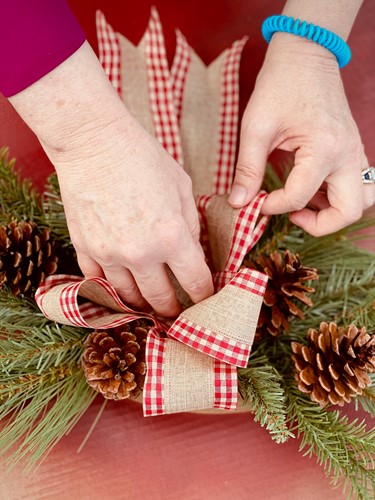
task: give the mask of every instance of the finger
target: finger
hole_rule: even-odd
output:
[[[178,302],[174,288],[170,280],[164,265],[160,264],[160,265],[155,266],[146,265],[143,271],[135,270],[132,271],[136,282],[143,296],[154,310],[154,311],[162,316],[169,317],[176,317],[181,311],[181,304]]]
[[[330,205],[327,196],[327,192],[322,190],[319,190],[308,203],[307,208],[317,211],[329,208]]]
[[[375,184],[373,183],[371,184],[367,184],[363,183],[363,194],[364,210],[373,206],[375,202]],[[367,157],[365,153],[363,151],[362,167],[361,172],[360,174],[362,179],[362,171],[368,168],[369,168],[369,162]]]
[[[272,139],[274,134],[271,128],[260,129],[258,125],[256,129],[250,125],[248,119],[242,123],[239,151],[233,184],[231,192],[228,201],[235,208],[241,207],[247,204],[252,200],[259,190],[262,183],[268,156],[270,152]]]
[[[353,172],[348,169],[349,175],[345,175],[340,171],[338,171],[327,179],[327,194],[330,205],[330,207],[317,212],[305,209],[290,214],[290,220],[297,225],[301,227],[306,231],[314,236],[321,236],[335,232],[356,221],[361,217],[363,210],[363,191],[361,181],[358,177],[357,172]]]
[[[373,206],[375,202],[375,184],[371,184],[367,185],[363,185],[363,195],[364,207],[365,209],[369,208]]]
[[[104,274],[102,269],[100,265],[95,261],[91,258],[85,255],[83,255],[77,254],[77,256],[78,264],[82,272],[86,278],[103,277],[104,277]]]
[[[263,204],[261,213],[269,215],[298,211],[302,210],[316,194],[322,184],[326,175],[322,168],[317,165],[312,166],[311,162],[306,160],[302,163],[294,166],[283,188],[274,191],[269,194]]]
[[[147,302],[142,295],[132,275],[128,269],[119,267],[109,267],[104,269],[105,276],[108,282],[113,286],[120,297],[124,302],[138,309],[144,309],[148,307]]]
[[[200,232],[200,226],[198,213],[196,205],[192,191],[185,191],[181,193],[181,204],[183,217],[188,227],[194,242],[199,244]]]
[[[190,245],[186,243],[181,246],[181,251],[175,254],[173,260],[168,261],[168,264],[181,286],[188,294],[193,302],[197,303],[212,295],[214,290],[213,288],[212,277],[211,273],[198,247],[191,242]]]

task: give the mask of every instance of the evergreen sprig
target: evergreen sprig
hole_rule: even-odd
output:
[[[61,437],[66,434],[84,413],[96,397],[96,393],[87,384],[80,366],[80,362],[86,330],[59,325],[48,320],[41,313],[36,311],[35,305],[30,301],[21,297],[15,297],[6,290],[0,291],[0,420],[8,422],[0,431],[0,456],[6,455],[7,464],[11,465],[27,456],[29,463],[33,465],[46,455]]]
[[[250,402],[251,410],[254,415],[254,420],[267,429],[274,440],[278,443],[283,443],[287,441],[289,437],[294,437],[294,435],[288,428],[285,395],[282,386],[282,379],[273,366],[270,366],[266,356],[251,356],[248,369],[238,369],[239,387],[239,391],[243,398],[245,403]]]
[[[31,466],[46,456],[60,438],[71,429],[92,403],[97,394],[87,384],[79,362],[82,349],[82,341],[73,332],[58,328],[54,330],[50,327],[41,330],[35,329],[26,333],[11,335],[0,343],[0,420],[8,419],[8,422],[0,432],[0,456],[4,455],[17,444],[17,450],[6,457],[7,463],[11,465],[26,457]],[[12,358],[8,357],[11,351]]]
[[[310,457],[315,455],[319,463],[331,478],[334,485],[342,483],[348,494],[348,498],[354,497],[362,500],[374,498],[375,488],[375,428],[367,431],[365,422],[360,422],[356,419],[350,422],[347,416],[339,411],[327,411],[310,401],[308,397],[299,391],[292,380],[286,379],[286,391],[288,406],[288,414],[294,430],[301,439],[300,450]]]
[[[7,224],[13,219],[20,220],[29,220],[36,221],[43,220],[43,211],[41,206],[40,197],[28,179],[21,180],[20,174],[15,170],[15,159],[9,160],[9,150],[6,148],[0,148],[0,222],[3,226]]]

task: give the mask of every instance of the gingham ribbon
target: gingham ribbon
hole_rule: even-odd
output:
[[[48,277],[38,289],[35,295],[35,299],[40,309],[47,318],[60,323],[68,325],[87,328],[102,329],[113,328],[141,318],[151,320],[158,329],[162,328],[160,323],[153,315],[133,310],[122,302],[114,288],[104,278],[94,278],[84,279],[80,277],[69,275],[53,275]]]
[[[179,96],[181,83],[183,84],[178,77],[182,69],[182,75],[186,62],[179,65],[173,80],[174,86],[172,91],[172,83],[169,71],[162,28],[157,11],[154,7],[151,10],[150,21],[145,33],[146,62],[147,68],[150,104],[156,137],[161,144],[181,166],[183,163],[183,159],[180,132],[178,126],[178,119],[176,113],[173,90],[176,92],[176,99],[180,100],[182,96]]]
[[[98,40],[99,58],[104,70],[112,84],[119,94],[121,96],[121,79],[120,60],[121,54],[119,41],[117,35],[112,28],[106,21],[105,17],[102,12],[98,10],[96,13],[96,23]]]
[[[80,277],[65,275],[55,275],[47,278],[36,292],[35,299],[43,314],[51,320],[68,325],[88,328],[103,329],[113,328],[137,319],[144,318],[152,321],[154,325],[150,332],[146,348],[147,375],[145,383],[143,404],[145,416],[211,408],[234,410],[237,404],[237,373],[234,365],[227,364],[217,359],[209,358],[203,354],[171,338],[165,338],[166,327],[150,314],[134,310],[123,303],[112,286],[103,278],[84,279]],[[169,337],[173,325],[166,333]],[[189,380],[189,384],[181,384],[185,380]],[[181,331],[181,322],[177,326]]]
[[[213,199],[217,199],[216,195],[200,196],[197,200],[197,205],[200,222],[201,232],[200,241],[206,257],[206,260],[213,274],[215,290],[217,292],[221,290],[225,285],[229,283],[239,269],[245,257],[256,244],[262,236],[270,216],[260,215],[262,205],[267,195],[263,190],[252,200],[250,204],[240,209],[230,208],[227,202],[227,196],[219,197],[223,201],[222,206],[222,210],[231,213],[232,225],[234,229],[231,235],[230,243],[226,249],[223,241],[222,234],[228,232],[228,228],[223,226],[221,222],[222,218],[222,211],[219,212],[215,210],[210,215],[208,220],[208,214],[210,203]],[[209,225],[212,233],[212,228],[216,228],[216,231],[220,234],[211,235],[212,240],[220,242],[221,247],[220,251],[228,256],[222,265],[219,264],[215,267],[213,260],[214,246],[210,246]]]

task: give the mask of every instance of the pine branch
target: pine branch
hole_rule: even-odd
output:
[[[357,410],[360,405],[364,411],[368,413],[373,417],[375,417],[375,373],[372,374],[369,374],[371,381],[371,386],[367,387],[363,391],[363,395],[357,397],[354,401]]]
[[[97,395],[87,384],[82,371],[78,369],[67,377],[52,384],[48,382],[37,387],[33,393],[27,393],[30,397],[27,403],[20,403],[13,410],[12,415],[6,426],[0,432],[0,456],[5,456],[6,465],[10,468],[21,460],[26,459],[28,463],[27,469],[32,469],[44,459],[61,438],[71,430],[93,402]],[[1,411],[0,416],[4,417]]]
[[[288,413],[291,422],[294,422],[294,430],[301,439],[300,451],[304,451],[304,456],[316,456],[318,463],[323,466],[327,474],[331,476],[334,485],[342,483],[345,488],[349,488],[348,499],[354,494],[357,499],[372,499],[375,492],[375,428],[367,432],[365,422],[350,421],[338,411],[328,411],[324,410],[314,403],[298,390],[292,379],[286,379],[285,389],[288,403]]]
[[[12,465],[26,457],[31,468],[46,456],[53,447],[78,421],[98,394],[87,385],[80,363],[84,340],[87,330],[58,325],[35,313],[31,314],[29,308],[22,306],[22,299],[11,297],[12,307],[7,310],[12,312],[11,322],[2,321],[0,344],[0,420],[8,419],[8,423],[0,432],[0,456],[6,455],[7,464]],[[29,311],[29,317],[26,322],[25,311]]]
[[[293,433],[289,431],[286,423],[287,417],[285,405],[285,395],[282,388],[280,377],[277,372],[269,363],[266,357],[250,357],[250,367],[238,370],[240,392],[245,401],[250,401],[251,405],[251,410],[254,414],[254,420],[267,429],[274,440],[278,443],[282,443],[287,441],[289,437],[294,437]]]
[[[38,221],[43,220],[43,212],[40,201],[40,198],[36,190],[32,187],[32,183],[28,180],[22,180],[19,174],[14,170],[15,160],[9,160],[9,150],[6,148],[0,148],[0,223],[4,225],[8,224],[13,219],[20,220],[27,220]]]

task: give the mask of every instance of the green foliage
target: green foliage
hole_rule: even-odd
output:
[[[0,431],[0,454],[10,466],[26,457],[31,467],[44,458],[56,443],[74,426],[96,397],[96,393],[87,384],[80,366],[83,340],[88,331],[66,326],[60,326],[48,320],[40,313],[36,311],[35,305],[25,299],[12,296],[7,290],[0,290],[0,420],[7,423]]]
[[[278,443],[286,442],[289,437],[294,437],[293,433],[287,428],[287,417],[285,395],[281,385],[282,379],[273,366],[270,366],[266,356],[251,356],[248,369],[238,369],[239,389],[245,403],[250,400],[251,410],[254,414],[254,420],[258,422],[269,431],[272,438]]]
[[[375,428],[367,431],[365,422],[351,421],[341,411],[327,411],[321,408],[298,390],[292,380],[286,379],[286,392],[288,404],[288,413],[293,429],[301,439],[300,450],[307,456],[316,456],[317,460],[324,468],[326,472],[332,479],[333,484],[342,484],[346,490],[349,498],[353,496],[358,499],[371,499],[375,493]]]
[[[0,148],[0,224],[5,225],[13,219],[22,220],[32,220],[34,221],[42,219],[42,210],[40,200],[37,192],[32,186],[31,182],[27,180],[21,180],[20,175],[14,170],[15,160],[9,160],[9,153],[7,148]]]

